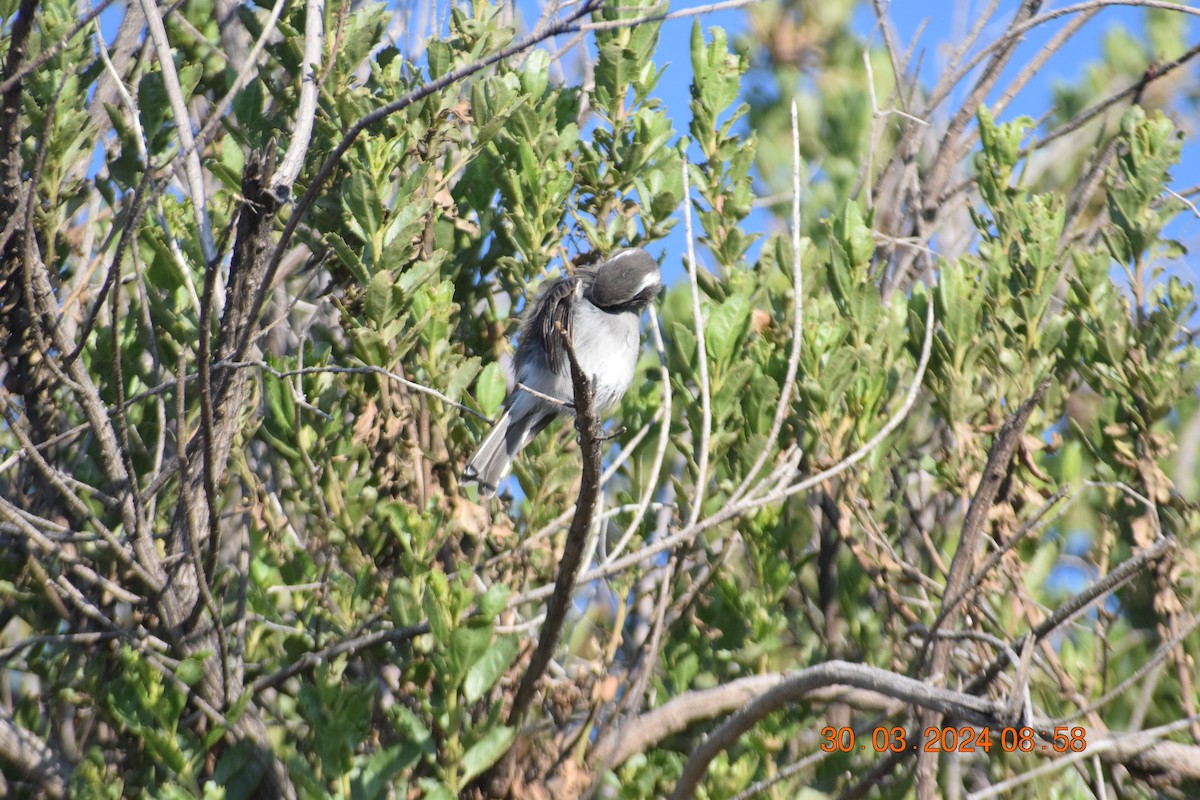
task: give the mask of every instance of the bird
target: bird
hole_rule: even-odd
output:
[[[519,452],[556,418],[572,413],[574,394],[564,336],[571,338],[580,367],[589,378],[597,411],[609,409],[619,402],[630,385],[641,346],[640,316],[662,290],[661,274],[657,261],[640,247],[620,250],[595,268],[580,268],[572,275],[548,281],[524,316],[513,365],[517,383],[504,402],[504,413],[481,442],[462,472],[463,484],[477,484],[483,497],[493,496]],[[522,388],[523,385],[561,402],[554,402]]]

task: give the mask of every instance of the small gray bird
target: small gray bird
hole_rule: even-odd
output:
[[[574,396],[569,363],[559,326],[572,338],[578,363],[590,379],[597,411],[616,406],[631,383],[640,348],[640,314],[661,292],[661,274],[657,263],[645,250],[634,248],[619,252],[595,268],[578,270],[576,275],[549,281],[525,315],[514,361],[515,380],[545,395],[573,403]],[[484,497],[493,495],[518,453],[555,418],[572,413],[569,407],[548,401],[516,386],[504,403],[505,413],[485,437],[463,471],[463,483],[477,483]]]

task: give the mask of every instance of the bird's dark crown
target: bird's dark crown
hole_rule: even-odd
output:
[[[608,311],[641,310],[648,306],[657,296],[662,288],[660,271],[657,262],[645,251],[639,248],[631,248],[617,253],[594,269],[586,291],[589,298],[597,307]]]

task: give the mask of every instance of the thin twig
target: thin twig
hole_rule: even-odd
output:
[[[185,158],[185,174],[187,175],[193,212],[200,236],[200,244],[206,266],[215,262],[217,254],[207,207],[202,167],[199,156],[195,150],[192,126],[174,62],[163,19],[153,0],[138,0],[147,19],[148,35],[154,44],[161,70],[164,85],[175,120],[181,147],[187,154]]]
[[[303,165],[309,147],[317,106],[317,71],[320,67],[324,44],[324,0],[306,0],[304,51],[300,66],[301,78],[300,94],[292,136],[284,156],[281,160],[271,182],[271,192],[289,191]]]
[[[596,21],[579,25],[577,29],[584,32],[588,31],[607,30],[649,23],[665,21],[707,14],[713,12],[738,8],[753,4],[760,0],[723,0],[723,1],[665,13],[655,13],[632,18]]]
[[[697,362],[701,408],[701,432],[698,444],[693,440],[693,446],[698,449],[693,455],[698,463],[696,483],[688,519],[688,527],[694,526],[701,513],[708,476],[709,445],[712,423],[712,418],[706,345],[704,332],[705,326],[701,311],[692,221],[689,175],[690,165],[688,159],[684,157],[682,164],[683,205],[685,223],[688,273],[692,304],[693,321],[697,352]]]
[[[649,308],[651,332],[659,358],[662,393],[662,398],[659,413],[662,418],[658,442],[649,478],[646,484],[634,515],[619,541],[604,561],[608,564],[622,553],[640,524],[658,486],[666,451],[670,441],[669,437],[672,418],[672,409],[673,397],[663,340],[656,310],[652,304]]]
[[[733,493],[731,499],[735,501],[742,496],[765,463],[768,455],[775,446],[784,421],[792,403],[792,395],[803,343],[803,282],[802,257],[809,241],[801,237],[800,170],[800,141],[797,104],[793,98],[791,105],[792,142],[793,147],[792,182],[792,244],[793,266],[793,299],[792,348],[769,434],[755,461],[741,483]]]
[[[479,412],[453,400],[435,389],[410,381],[395,373],[380,367],[366,365],[359,367],[325,366],[321,367],[307,367],[289,370],[278,370],[260,360],[235,361],[215,361],[213,368],[242,368],[253,367],[264,370],[274,377],[281,379],[301,375],[328,373],[335,374],[373,374],[385,377],[409,389],[432,396],[453,407],[486,422],[493,422],[488,417]]]

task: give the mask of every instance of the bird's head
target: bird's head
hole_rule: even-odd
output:
[[[646,251],[639,248],[631,248],[620,251],[595,268],[589,289],[590,299],[597,307],[609,311],[633,310],[640,311],[647,307],[658,295],[662,289],[661,274],[657,262]]]

